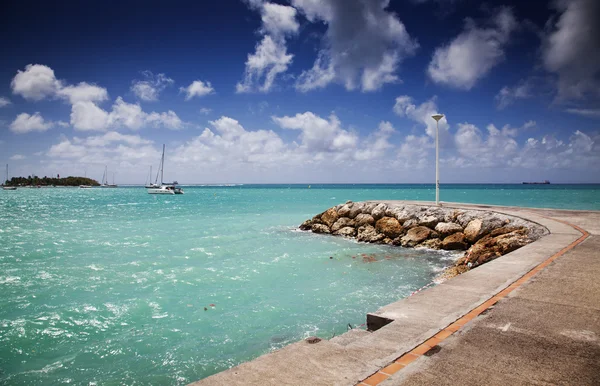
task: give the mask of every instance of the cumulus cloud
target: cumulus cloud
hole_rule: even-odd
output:
[[[188,87],[181,87],[180,92],[186,93],[185,100],[189,100],[195,96],[200,97],[214,93],[214,90],[210,82],[204,82],[200,80],[196,80],[191,83]]]
[[[600,87],[600,34],[600,3],[596,0],[557,0],[552,3],[561,14],[557,21],[551,24],[551,27],[544,39],[542,50],[543,63],[546,70],[557,75],[558,79],[557,86],[557,96],[559,100],[578,99],[583,98],[587,93],[598,95]]]
[[[517,130],[506,125],[500,129],[496,128],[493,124],[488,125],[487,130],[487,137],[485,138],[480,130],[474,125],[468,123],[458,124],[458,129],[455,138],[456,145],[458,153],[463,157],[477,163],[478,166],[485,167],[495,166],[504,163],[508,160],[512,159],[517,153],[519,149],[516,139]]]
[[[26,157],[20,154],[16,154],[12,156],[11,155],[10,160],[21,160],[26,159]]]
[[[504,86],[495,97],[497,108],[501,110],[514,103],[515,100],[529,98],[532,96],[532,84],[528,81],[522,81],[513,87]]]
[[[45,98],[54,96],[58,90],[62,87],[61,83],[56,79],[54,72],[50,67],[38,64],[30,64],[26,66],[24,71],[18,70],[11,83],[11,87],[14,94],[21,95],[23,98],[36,101],[41,100]]]
[[[14,94],[20,95],[26,99],[37,101],[47,98],[58,98],[66,100],[72,104],[79,102],[100,102],[108,99],[108,94],[106,89],[93,84],[82,82],[76,85],[65,85],[55,77],[54,70],[47,66],[38,64],[30,64],[26,66],[24,71],[18,70],[11,83],[11,87]]]
[[[353,150],[356,146],[358,142],[358,136],[355,134],[342,129],[340,120],[333,114],[327,119],[322,118],[311,112],[306,112],[294,116],[272,117],[273,121],[282,128],[296,130],[300,131],[301,146],[308,151],[315,152],[332,152]]]
[[[78,102],[72,106],[71,123],[76,130],[85,131],[105,131],[111,128],[124,128],[132,130],[138,130],[146,126],[157,127],[162,127],[174,130],[182,129],[185,125],[178,116],[172,111],[159,113],[155,112],[148,113],[144,112],[139,104],[135,103],[128,103],[118,96],[110,112],[104,110],[92,102]]]
[[[0,108],[3,107],[7,106],[11,104],[11,102],[8,98],[2,97],[0,97]]]
[[[483,26],[478,26],[473,19],[467,19],[464,30],[448,44],[436,49],[427,70],[429,77],[436,83],[442,84],[459,89],[469,90],[481,79],[489,73],[491,69],[504,59],[504,49],[508,42],[511,34],[517,27],[517,22],[510,8],[502,8]]]
[[[212,109],[203,107],[204,108],[200,108],[199,113],[203,115],[207,115],[211,113],[212,111]]]
[[[167,87],[173,84],[174,80],[161,73],[155,75],[150,71],[143,71],[142,74],[144,78],[143,80],[134,80],[132,83],[131,90],[140,100],[148,102],[158,101],[160,93]]]
[[[29,133],[34,131],[43,132],[51,128],[52,126],[52,122],[46,122],[39,112],[37,112],[32,115],[26,113],[22,113],[17,116],[15,120],[11,123],[9,127],[12,132],[19,134]]]
[[[301,11],[310,22],[322,22],[327,25],[327,31],[322,42],[322,47],[312,68],[301,73],[296,84],[297,89],[304,92],[318,88],[322,88],[333,82],[342,83],[348,91],[359,88],[363,91],[372,91],[381,88],[384,84],[399,82],[397,72],[399,65],[403,59],[414,54],[418,46],[416,42],[409,34],[397,15],[387,9],[389,0],[329,0],[325,1],[303,0],[292,0],[292,4]]]
[[[69,101],[69,103],[74,104],[78,102],[101,102],[108,99],[108,94],[106,89],[93,84],[89,84],[85,82],[82,82],[74,86],[71,85],[59,88],[56,92],[56,96],[63,98]]]
[[[254,53],[248,55],[245,65],[244,79],[236,85],[236,92],[241,93],[258,91],[267,92],[272,89],[279,74],[284,73],[292,62],[293,55],[287,54],[286,37],[297,34],[299,26],[296,20],[296,8],[268,2],[251,1],[250,6],[260,11],[262,24],[259,32],[262,36],[261,41],[256,45]]]

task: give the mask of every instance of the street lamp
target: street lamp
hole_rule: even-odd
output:
[[[443,118],[445,116],[442,114],[434,114],[436,115],[432,115],[432,119],[436,120],[436,205],[439,205],[439,120]]]

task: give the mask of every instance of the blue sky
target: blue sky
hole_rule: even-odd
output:
[[[516,182],[547,179],[556,182],[600,182],[600,26],[600,3],[594,0],[562,0],[543,2],[452,0],[292,0],[286,1],[224,0],[218,1],[133,2],[67,1],[56,4],[11,1],[2,3],[2,58],[0,65],[0,162],[10,164],[11,175],[86,175],[99,180],[106,164],[118,183],[144,183],[151,164],[156,170],[163,142],[167,146],[165,177],[182,183],[433,182],[435,161],[433,112],[447,115],[440,123],[441,182]]]

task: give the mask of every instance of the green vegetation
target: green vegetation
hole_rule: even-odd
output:
[[[99,186],[100,184],[95,180],[84,177],[77,177],[71,176],[64,178],[54,178],[45,176],[42,178],[35,176],[30,176],[26,177],[14,177],[4,182],[6,186],[77,186],[82,185]]]

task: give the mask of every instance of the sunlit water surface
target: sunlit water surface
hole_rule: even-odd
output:
[[[455,258],[452,254],[355,243],[350,240],[296,231],[296,225],[331,206],[347,200],[386,199],[432,200],[433,186],[411,185],[296,185],[186,187],[184,196],[152,196],[139,186],[114,189],[20,189],[16,191],[0,191],[0,384],[186,384],[311,335],[328,338],[364,323],[366,314],[394,301],[431,282]],[[600,209],[599,185],[573,186],[457,185],[443,188],[442,199],[448,201],[579,209]]]

